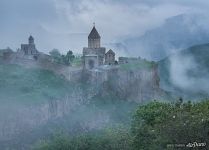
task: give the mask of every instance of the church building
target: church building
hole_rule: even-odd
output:
[[[18,55],[21,56],[19,55],[23,56],[32,57],[33,58],[37,56],[39,52],[38,51],[36,48],[34,41],[34,39],[31,35],[28,39],[28,44],[21,44],[21,49],[18,50]]]
[[[110,49],[105,55],[105,64],[108,65],[114,65],[115,63],[115,52],[114,52]]]
[[[90,70],[96,67],[106,64],[112,64],[113,59],[109,59],[109,56],[113,54],[114,53],[111,49],[112,52],[108,55],[106,54],[106,49],[105,47],[101,47],[101,38],[95,26],[96,25],[94,25],[88,37],[88,47],[84,47],[83,50],[83,65],[84,69]],[[112,61],[110,63],[105,60],[105,58],[107,58]]]

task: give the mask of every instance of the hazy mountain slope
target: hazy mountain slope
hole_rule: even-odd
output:
[[[130,55],[137,56],[137,55],[143,57],[150,59],[157,60],[164,58],[174,52],[190,47],[190,46],[209,42],[209,30],[207,27],[206,19],[202,16],[198,15],[178,15],[180,16],[175,16],[166,20],[163,25],[147,32],[144,35],[140,37],[136,37],[129,39],[125,40],[123,43],[126,48],[125,50],[123,47],[123,51],[125,51]]]
[[[175,92],[177,95],[182,96],[195,98],[202,97],[200,98],[207,97],[208,97],[209,93],[208,88],[209,90],[209,44],[203,44],[201,45],[197,45],[176,53],[160,61],[159,62],[159,73],[161,81],[160,84],[163,89]]]

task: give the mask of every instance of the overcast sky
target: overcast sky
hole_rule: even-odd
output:
[[[87,37],[92,27],[94,21],[102,39],[103,46],[110,43],[123,41],[125,39],[135,37],[142,35],[149,30],[161,26],[166,19],[177,15],[186,13],[189,14],[201,13],[206,15],[209,14],[209,0],[131,0],[56,0],[0,0],[0,48],[4,48],[8,46],[14,49],[19,48],[21,43],[26,43],[29,35],[31,34],[35,37],[35,41],[38,49],[42,51],[47,52],[54,48],[60,49],[63,52],[71,49],[77,52],[82,52],[82,47],[87,46]]]

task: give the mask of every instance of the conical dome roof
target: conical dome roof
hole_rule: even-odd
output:
[[[34,40],[34,39],[30,34],[29,40]]]
[[[94,26],[90,33],[88,37],[90,39],[99,39],[100,37],[99,33],[98,32],[95,27],[96,26]]]
[[[116,53],[112,51],[114,50],[110,49],[106,54],[110,54],[108,53],[113,54],[114,54]]]

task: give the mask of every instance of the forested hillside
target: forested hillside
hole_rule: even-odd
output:
[[[199,103],[183,102],[181,98],[175,103],[164,103],[155,101],[143,106],[139,106],[133,115],[131,127],[118,126],[114,128],[108,128],[95,132],[89,132],[74,136],[65,134],[58,134],[53,136],[47,140],[42,140],[35,145],[35,150],[58,150],[56,149],[69,150],[71,149],[76,150],[142,150],[150,150],[157,149],[155,150],[191,149],[191,148],[198,149],[208,149],[209,123],[208,115],[209,113],[209,101],[207,100]]]

